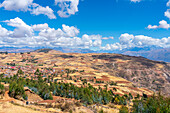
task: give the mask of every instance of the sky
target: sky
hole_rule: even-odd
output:
[[[119,50],[137,47],[153,47],[170,48],[170,0],[0,0],[0,47],[42,47],[51,48],[58,47],[79,48],[83,49],[102,50]]]

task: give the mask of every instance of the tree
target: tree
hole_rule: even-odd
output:
[[[25,73],[20,69],[19,69],[17,73],[17,74],[21,75]]]
[[[15,89],[17,86],[16,82],[15,81],[13,82],[9,85],[9,95],[12,97],[16,96],[15,95]]]
[[[39,71],[38,67],[35,73],[33,74],[38,75],[39,75]]]
[[[129,93],[130,100],[131,99],[133,99],[133,97],[131,93]]]
[[[4,85],[0,84],[0,94],[4,94],[5,90],[4,92]]]
[[[170,98],[168,97],[163,97],[163,96],[159,94],[158,96],[153,95],[153,96],[145,98],[144,97],[139,100],[134,100],[133,103],[133,113],[139,113],[137,112],[142,113],[169,113],[170,109],[169,106]]]
[[[118,90],[114,87],[113,90],[116,91]]]
[[[140,95],[138,93],[136,97],[135,98],[135,99],[139,99],[140,97]]]
[[[9,95],[12,97],[17,98],[17,96],[22,97],[25,93],[25,91],[23,85],[20,83],[17,84],[16,81],[12,81],[14,82],[10,83],[9,88]]]
[[[146,100],[147,96],[147,95],[143,93],[143,96]]]
[[[108,84],[107,84],[105,85],[104,86],[107,92]]]
[[[87,80],[85,78],[83,81],[83,85],[87,84]]]

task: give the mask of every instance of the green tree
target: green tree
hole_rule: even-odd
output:
[[[4,85],[0,84],[0,94],[4,94],[5,90],[4,92]]]
[[[170,98],[168,97],[163,97],[163,96],[159,94],[158,96],[153,95],[152,97],[144,98],[144,97],[139,100],[134,100],[133,103],[133,113],[169,113],[170,111],[170,105],[169,101],[170,103]]]
[[[17,98],[17,96],[22,97],[25,93],[25,91],[23,85],[20,83],[17,84],[16,81],[12,81],[14,82],[10,83],[9,88],[9,95],[12,97]]]
[[[19,69],[17,73],[17,74],[21,75],[25,73],[20,69]]]

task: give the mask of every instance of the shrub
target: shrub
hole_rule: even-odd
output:
[[[102,109],[98,111],[100,112],[98,113],[104,113],[103,109]]]
[[[119,113],[128,113],[128,108],[126,106],[122,106],[119,111]]]

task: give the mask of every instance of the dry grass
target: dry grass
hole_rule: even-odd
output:
[[[0,113],[42,113],[42,111],[37,111],[32,109],[17,105],[12,104],[8,102],[4,102],[6,103],[1,103],[0,106]]]

